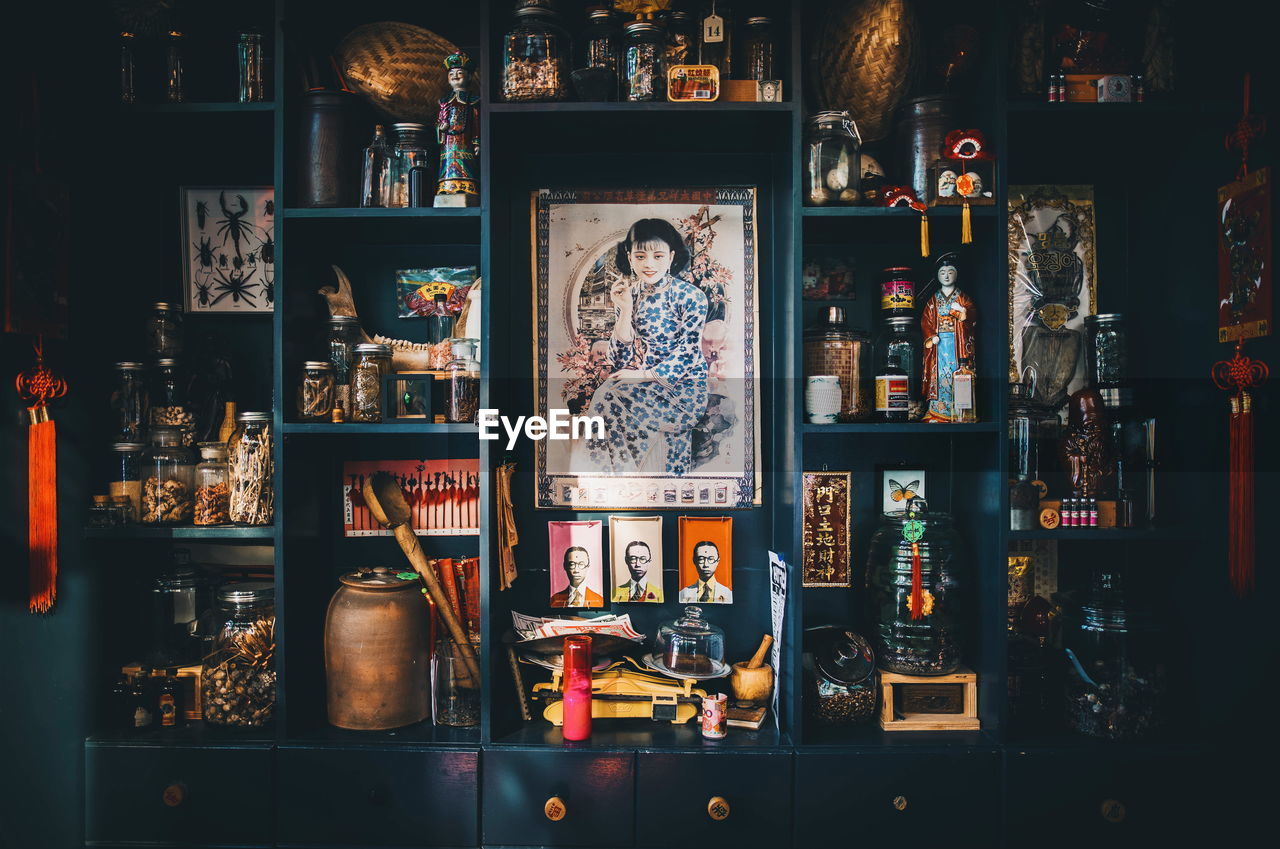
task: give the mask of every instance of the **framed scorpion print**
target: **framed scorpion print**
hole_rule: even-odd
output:
[[[275,211],[274,188],[268,187],[184,187],[180,188],[181,230],[183,243],[184,301],[186,311],[192,313],[272,313],[275,299]]]
[[[531,196],[534,310],[535,412],[550,422],[555,415],[573,421],[569,439],[536,440],[536,501],[538,508],[641,509],[740,508],[760,504],[756,196],[755,187],[539,190]]]

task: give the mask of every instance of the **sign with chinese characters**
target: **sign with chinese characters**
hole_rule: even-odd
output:
[[[1264,336],[1270,334],[1271,308],[1271,264],[1272,246],[1270,169],[1261,169],[1218,190],[1218,217],[1219,227],[1218,250],[1218,314],[1219,342],[1227,342]]]
[[[847,587],[851,586],[850,553],[850,518],[851,472],[807,472],[803,474],[802,583],[804,587]]]

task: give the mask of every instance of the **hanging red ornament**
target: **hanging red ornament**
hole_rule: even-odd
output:
[[[1230,392],[1229,463],[1229,570],[1232,589],[1239,598],[1252,591],[1255,582],[1254,559],[1254,491],[1252,398],[1249,390],[1261,386],[1270,375],[1266,364],[1243,355],[1243,339],[1236,342],[1235,355],[1229,360],[1220,361],[1212,368],[1212,378],[1219,388]]]
[[[927,205],[919,200],[911,188],[904,186],[887,186],[883,188],[881,202],[883,206],[892,208],[899,207],[908,207],[915,210],[921,214],[920,244],[922,257],[929,257],[931,250],[930,246],[929,225],[927,214]]]
[[[43,338],[39,336],[35,344],[36,365],[16,376],[15,386],[21,398],[28,403],[28,537],[29,609],[34,613],[47,613],[53,608],[56,598],[58,529],[57,511],[56,429],[48,409],[48,401],[65,396],[68,389],[66,382],[46,367],[43,360]]]

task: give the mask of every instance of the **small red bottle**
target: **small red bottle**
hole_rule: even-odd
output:
[[[592,700],[592,664],[591,637],[586,635],[565,636],[563,655],[564,674],[563,717],[563,738],[568,741],[588,740],[591,734]]]

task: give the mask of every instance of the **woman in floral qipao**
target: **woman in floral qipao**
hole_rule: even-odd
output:
[[[662,219],[642,219],[633,224],[624,240],[617,245],[616,264],[622,276],[609,292],[618,314],[609,340],[613,371],[594,393],[585,415],[603,418],[605,438],[588,440],[587,446],[595,471],[612,474],[637,473],[685,475],[691,464],[691,430],[706,410],[708,365],[700,347],[708,310],[707,298],[697,286],[681,278],[691,256],[680,234],[670,222]]]

